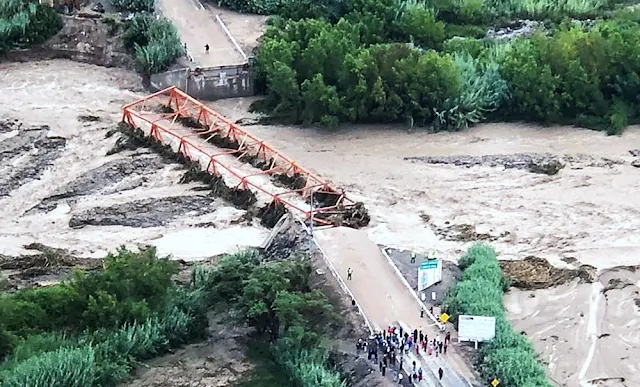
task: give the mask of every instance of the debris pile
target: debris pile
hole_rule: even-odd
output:
[[[500,261],[500,265],[506,278],[511,282],[511,286],[521,289],[528,290],[543,289],[567,283],[578,278],[581,282],[590,283],[596,279],[596,271],[594,267],[587,265],[582,265],[576,269],[563,269],[554,267],[545,259],[533,256],[529,256],[522,260],[516,260]]]
[[[415,157],[405,157],[404,160],[415,162],[421,162],[429,164],[439,164],[452,165],[470,168],[475,166],[502,167],[506,169],[514,169],[525,170],[534,173],[550,175],[555,175],[565,166],[558,157],[550,154],[520,153],[515,154],[507,154],[476,156],[464,155],[455,156]]]

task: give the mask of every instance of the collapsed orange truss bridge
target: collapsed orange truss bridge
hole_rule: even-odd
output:
[[[273,203],[281,203],[289,210],[306,219],[313,217],[315,224],[333,224],[328,219],[331,214],[340,212],[357,204],[345,196],[344,192],[334,189],[327,183],[279,151],[177,88],[170,87],[124,106],[123,122],[134,128],[141,130],[144,134],[165,145],[170,145],[172,149],[190,160],[199,162],[203,169],[215,176],[222,177],[227,185],[234,188],[249,190],[268,198]],[[284,189],[279,185],[273,183],[273,176],[285,176],[300,182],[295,189]],[[215,136],[219,143],[222,138],[224,146],[212,146],[209,140]],[[254,160],[251,166],[246,163],[247,156]],[[312,207],[310,197],[314,198]],[[255,167],[257,160],[260,167]]]

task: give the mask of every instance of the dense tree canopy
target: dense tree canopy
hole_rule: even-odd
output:
[[[550,2],[543,0],[521,1],[439,0],[340,0],[320,2],[318,7],[303,7],[290,11],[301,1],[279,0],[280,7],[262,7],[262,13],[278,13],[272,19],[256,55],[258,79],[268,95],[253,107],[277,119],[295,123],[319,123],[330,127],[343,122],[404,122],[410,125],[429,126],[437,130],[457,130],[487,119],[529,120],[544,123],[572,123],[616,133],[639,117],[639,67],[640,11],[623,10],[613,11],[616,1]],[[485,37],[489,23],[501,26],[523,17],[546,22],[531,38],[500,41]],[[227,5],[245,11],[252,11],[250,6],[227,0]],[[595,16],[601,18],[588,23],[564,18],[588,19]],[[246,0],[246,4],[272,4],[276,3]]]

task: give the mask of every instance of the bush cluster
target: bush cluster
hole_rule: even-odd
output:
[[[16,47],[25,47],[36,44],[42,43],[54,35],[62,28],[63,24],[61,18],[52,8],[45,5],[41,5],[37,0],[3,0],[0,4],[0,53]]]
[[[136,13],[127,23],[123,38],[125,45],[130,51],[134,52],[136,65],[141,72],[148,75],[158,73],[166,70],[180,57],[184,54],[184,50],[181,44],[176,28],[168,19],[162,18],[158,18],[151,14],[147,13]]]
[[[536,353],[527,337],[514,330],[505,317],[503,298],[503,292],[508,289],[509,285],[502,272],[493,249],[487,245],[477,244],[470,248],[459,261],[459,265],[463,270],[462,280],[456,284],[449,290],[445,303],[446,308],[452,317],[452,321],[456,321],[459,315],[469,315],[492,316],[496,317],[496,335],[493,341],[482,345],[479,368],[483,376],[489,380],[496,378],[505,386],[551,387],[551,383],[546,378],[544,369],[538,360]]]
[[[287,372],[297,385],[305,387],[321,386],[332,387],[345,387],[342,376],[336,371],[328,369],[326,365],[327,354],[321,345],[328,328],[335,322],[336,316],[326,297],[320,292],[311,290],[308,285],[311,268],[308,262],[301,259],[293,259],[275,262],[261,262],[258,254],[250,251],[225,257],[214,270],[194,270],[192,282],[205,290],[211,303],[225,309],[231,308],[236,311],[239,319],[254,327],[258,335],[270,343],[273,359]]]
[[[56,285],[4,294],[0,297],[0,355],[6,359],[0,366],[0,386],[86,386],[113,385],[125,378],[137,361],[149,358],[204,335],[206,326],[206,298],[203,291],[192,284],[183,288],[175,285],[171,278],[179,270],[176,262],[156,257],[155,250],[150,249],[135,254],[122,248],[118,253],[109,255],[104,262],[104,269],[99,272],[76,272],[71,279]]]
[[[112,5],[119,11],[126,11],[135,13],[142,12],[146,12],[153,13],[155,10],[155,0],[111,0]]]
[[[270,343],[272,358],[301,386],[344,386],[341,375],[326,367],[326,353],[320,347],[325,329],[335,321],[335,315],[325,296],[310,289],[308,283],[311,267],[303,260],[293,260],[270,263],[261,262],[261,257],[252,250],[225,257],[215,269],[195,268],[187,285],[178,285],[172,279],[178,272],[177,262],[156,256],[154,248],[135,253],[122,249],[104,259],[103,270],[94,272],[75,272],[70,279],[56,285],[0,295],[0,360],[0,387],[43,386],[97,386],[114,385],[126,378],[137,362],[162,354],[185,343],[204,337],[208,325],[207,312],[214,307],[235,310],[239,323],[254,326],[258,339]]]
[[[343,19],[335,25],[323,20],[307,19],[296,21],[274,20],[267,30],[264,40],[256,56],[256,68],[268,91],[267,97],[253,107],[294,123],[320,123],[331,126],[343,122],[386,122],[403,121],[411,125],[429,125],[435,123],[442,129],[461,129],[484,118],[485,114],[497,108],[506,94],[506,86],[493,62],[484,63],[466,54],[454,55],[443,55],[434,50],[425,50],[413,44],[399,43],[382,43],[390,36],[397,36],[400,30],[390,32],[393,20],[402,20],[411,25],[411,33],[406,33],[422,45],[440,47],[444,40],[443,24],[435,20],[430,10],[415,4],[398,10],[397,19],[370,23],[373,27]]]
[[[616,4],[597,0],[566,2],[552,6],[545,0],[534,0],[530,2],[458,0],[419,1],[415,0],[346,0],[321,3],[322,7],[293,12],[291,5],[276,10],[256,55],[256,68],[259,84],[266,92],[266,98],[254,105],[254,109],[286,122],[333,126],[343,122],[404,122],[410,125],[429,126],[436,130],[458,130],[488,119],[529,120],[546,124],[567,123],[605,130],[610,134],[620,133],[626,125],[639,119],[640,63],[635,59],[640,53],[640,11],[612,11],[609,18],[587,23],[555,20],[552,31],[540,31],[531,38],[520,38],[506,44],[484,37],[489,23],[503,17],[506,22],[518,17],[545,19],[557,11],[560,16],[592,17],[594,12],[599,15]],[[294,0],[288,0],[286,4],[300,4]]]

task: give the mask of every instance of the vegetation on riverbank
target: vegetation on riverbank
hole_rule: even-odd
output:
[[[342,386],[340,373],[325,368],[326,354],[317,348],[327,327],[334,319],[331,307],[321,293],[310,291],[307,282],[311,269],[305,261],[295,259],[273,263],[262,262],[259,255],[251,251],[225,257],[216,269],[195,268],[188,284],[178,284],[172,279],[179,271],[175,261],[157,258],[153,248],[136,254],[123,249],[105,259],[103,271],[77,272],[68,280],[56,285],[2,294],[0,298],[0,357],[5,359],[0,365],[0,386],[46,385],[51,386],[99,386],[114,385],[123,380],[140,361],[163,354],[171,349],[204,337],[208,324],[207,313],[211,308],[223,306],[234,311],[239,321],[255,328],[257,340],[267,343],[274,360],[294,379],[307,386],[310,380],[319,380],[327,386]]]
[[[184,55],[184,51],[176,28],[167,18],[156,18],[153,14],[145,13],[135,13],[131,20],[126,22],[126,27],[123,37],[125,47],[134,53],[135,63],[139,71],[147,75],[159,73],[166,70],[175,63],[177,59]]]
[[[112,5],[118,10],[133,13],[133,17],[125,22],[123,38],[125,46],[134,56],[135,64],[139,72],[148,75],[155,74],[166,70],[175,63],[177,59],[184,55],[184,51],[177,30],[170,20],[163,17],[157,17],[154,13],[156,3],[152,0],[111,0]]]
[[[41,5],[37,0],[3,0],[0,4],[0,53],[7,51],[13,48],[23,48],[42,43],[55,34],[61,29],[63,25],[61,17],[51,8],[45,5]]]
[[[625,9],[619,0],[553,3],[547,0],[516,2],[508,0],[480,1],[418,0],[359,0],[310,2],[305,0],[224,0],[222,4],[236,10],[274,15],[256,55],[257,73],[267,97],[253,107],[279,120],[296,123],[318,123],[331,126],[344,122],[405,122],[409,125],[427,126],[437,130],[458,130],[486,120],[527,120],[546,124],[559,123],[575,124],[618,134],[629,123],[640,119],[640,64],[635,59],[640,53],[640,11]],[[487,33],[488,29],[517,25],[522,19],[540,22],[531,36],[497,40]]]
[[[493,249],[487,245],[477,244],[470,248],[467,252],[459,261],[459,266],[463,271],[462,280],[451,288],[444,303],[454,322],[461,315],[496,316],[496,335],[493,341],[482,345],[478,368],[485,379],[490,380],[497,378],[505,386],[551,387],[551,383],[546,379],[544,367],[540,364],[534,349],[527,337],[514,330],[506,318],[503,300],[503,293],[509,288],[509,283],[504,277]]]

